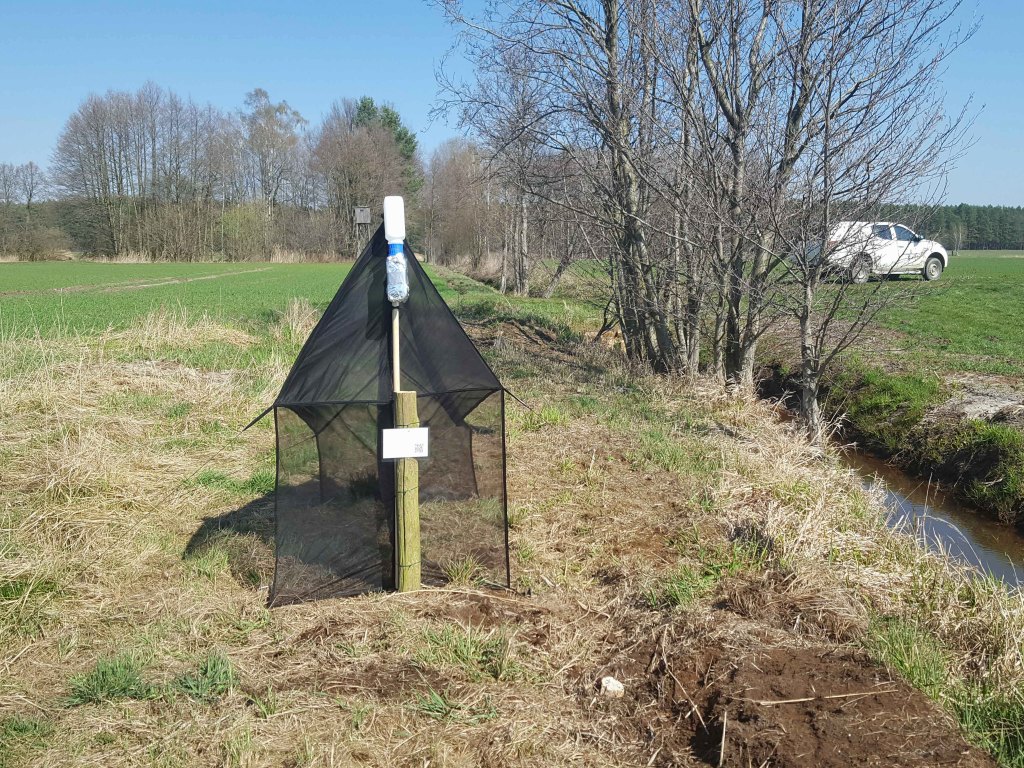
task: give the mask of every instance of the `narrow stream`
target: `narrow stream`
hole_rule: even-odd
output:
[[[927,481],[913,478],[880,460],[857,451],[849,450],[844,453],[845,462],[856,471],[866,485],[871,485],[877,478],[883,480],[886,504],[890,511],[888,521],[891,527],[899,528],[923,538],[929,548],[946,554],[1004,581],[1009,587],[1024,584],[1024,535],[1015,527],[999,524],[962,505],[952,496],[939,490]]]

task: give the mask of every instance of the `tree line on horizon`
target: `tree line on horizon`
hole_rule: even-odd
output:
[[[134,92],[114,91],[87,97],[65,123],[45,174],[34,162],[21,166],[0,163],[0,251],[33,258],[64,249],[85,254],[179,260],[271,258],[285,253],[300,257],[321,258],[350,252],[358,236],[352,213],[355,206],[372,204],[387,194],[403,194],[415,200],[424,178],[415,135],[403,124],[397,110],[368,98],[338,100],[316,126],[283,101],[276,102],[261,88],[247,93],[243,108],[232,112],[187,100],[150,82]]]
[[[467,260],[476,267],[489,258],[500,262],[498,287],[526,294],[536,265],[554,258],[561,270],[543,282],[551,291],[569,262],[590,255],[565,213],[570,178],[555,156],[518,147],[519,158],[492,151],[501,137],[454,138],[442,143],[424,163],[415,137],[392,105],[377,105],[371,97],[336,102],[320,125],[313,127],[284,101],[274,103],[261,88],[246,94],[245,108],[232,113],[192,102],[150,83],[135,91],[90,95],[67,121],[47,170],[33,161],[24,164],[0,163],[0,254],[41,259],[68,251],[89,255],[130,256],[170,260],[263,259],[282,254],[316,260],[351,256],[365,235],[354,224],[352,209],[358,205],[376,206],[385,194],[402,193],[408,200],[411,240],[430,258],[445,262]],[[886,206],[879,214],[915,221],[922,232],[954,249],[1024,249],[1024,206],[960,205]],[[517,195],[529,182],[536,194]]]
[[[933,208],[925,221],[929,236],[939,240],[952,250],[1024,250],[1024,206],[973,205],[963,203],[956,205],[944,205]]]

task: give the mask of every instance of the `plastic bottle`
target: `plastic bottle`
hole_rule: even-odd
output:
[[[387,280],[387,297],[394,307],[408,300],[409,292],[406,258],[404,254],[403,242],[405,237],[404,199],[400,196],[387,196],[384,200],[384,221],[385,235],[389,249],[386,266]]]

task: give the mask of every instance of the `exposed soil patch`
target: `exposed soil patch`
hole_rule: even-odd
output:
[[[1012,423],[1024,423],[1024,392],[1020,388],[1018,382],[1006,377],[960,374],[948,379],[955,387],[955,391],[951,398],[929,414],[929,418],[938,419],[956,417],[964,419],[993,419],[999,413],[1001,421]]]
[[[845,768],[849,766],[996,766],[995,762],[983,752],[966,744],[956,726],[933,702],[850,647],[754,644],[705,643],[691,630],[666,626],[649,642],[633,647],[609,664],[602,673],[614,675],[625,682],[627,694],[622,700],[601,701],[592,682],[581,679],[582,696],[616,714],[623,737],[645,738],[654,756],[649,765],[664,766],[687,765],[793,768]]]
[[[994,766],[994,762],[980,751],[966,746],[956,728],[922,695],[860,655],[846,650],[782,647],[727,660],[715,658],[709,666],[701,690],[704,725],[692,729],[692,745],[698,757],[713,765],[768,765],[781,767],[814,766],[820,767],[922,765]]]

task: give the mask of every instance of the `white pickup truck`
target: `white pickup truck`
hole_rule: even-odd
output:
[[[949,257],[947,250],[940,244],[917,235],[906,226],[888,222],[840,222],[834,227],[827,240],[825,260],[828,265],[845,271],[851,281],[864,284],[872,275],[884,276],[918,274],[930,281],[937,280],[948,265]]]

